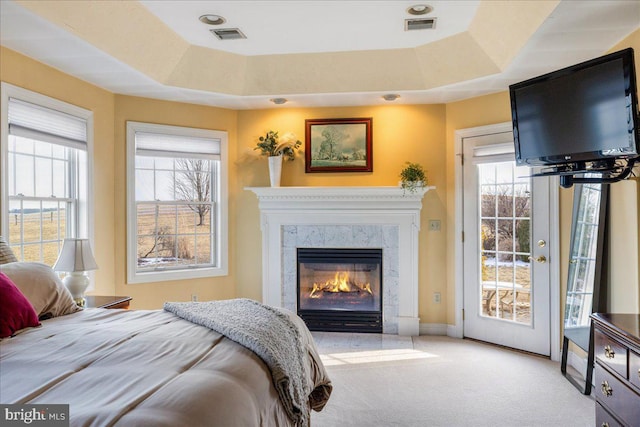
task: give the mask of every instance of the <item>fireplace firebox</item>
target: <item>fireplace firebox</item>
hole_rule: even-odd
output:
[[[297,266],[298,314],[305,322],[310,330],[318,331],[365,332],[382,333],[382,249],[334,248],[297,248]]]

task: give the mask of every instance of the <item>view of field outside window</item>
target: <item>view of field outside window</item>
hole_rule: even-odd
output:
[[[215,237],[212,233],[212,224],[216,224],[215,209],[212,194],[215,189],[215,181],[217,162],[204,159],[155,157],[136,155],[135,178],[137,237],[137,265],[139,271],[177,268],[211,266],[215,264]]]
[[[531,255],[531,191],[530,178],[520,178],[529,175],[528,171],[516,167],[514,162],[478,164],[481,216],[481,249],[480,253],[482,270],[482,308],[481,313],[485,316],[525,323],[531,323],[531,280],[529,256]]]
[[[22,261],[35,261],[44,263],[52,266],[56,260],[71,223],[77,200],[74,196],[71,180],[72,168],[80,154],[78,150],[50,143],[12,135],[8,137],[8,160],[9,230],[8,241],[17,258]]]

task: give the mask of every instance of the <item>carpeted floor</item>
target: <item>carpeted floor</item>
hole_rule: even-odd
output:
[[[315,332],[313,334],[334,386],[334,391],[325,409],[319,413],[313,412],[311,420],[312,427],[382,426],[386,427],[477,426],[558,426],[595,426],[595,405],[592,397],[583,395],[561,375],[559,364],[546,359],[477,342],[436,336],[404,337],[388,335]]]

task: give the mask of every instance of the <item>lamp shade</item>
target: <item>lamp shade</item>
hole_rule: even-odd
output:
[[[95,270],[98,268],[97,264],[93,256],[89,240],[87,239],[80,239],[73,238],[69,239],[65,239],[63,245],[62,249],[56,262],[53,267],[54,271],[73,272],[77,272]]]

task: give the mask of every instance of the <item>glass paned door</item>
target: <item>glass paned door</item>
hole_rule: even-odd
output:
[[[545,177],[530,178],[532,171],[528,168],[517,167],[514,158],[512,132],[506,132],[463,139],[463,221],[464,235],[463,248],[464,336],[509,347],[550,356],[550,276],[549,261],[550,245],[555,243],[549,241],[550,205],[550,179]]]
[[[515,168],[515,162],[487,163],[478,165],[478,188],[480,211],[480,247],[478,253],[478,262],[481,266],[482,285],[479,289],[482,303],[480,309],[482,316],[493,317],[527,324],[531,324],[531,271],[529,258],[531,254],[530,248],[531,236],[531,201],[530,178],[520,178],[528,174],[527,168]]]

